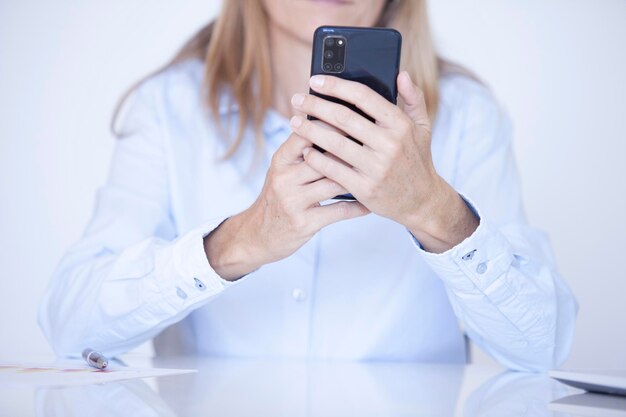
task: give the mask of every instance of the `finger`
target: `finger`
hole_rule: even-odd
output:
[[[294,132],[305,138],[360,170],[363,170],[372,163],[371,150],[363,147],[352,140],[334,131],[327,129],[300,116],[295,116],[291,119],[290,124]]]
[[[313,148],[306,148],[304,155],[304,159],[311,167],[324,176],[340,184],[345,188],[354,192],[360,189],[362,180],[359,174],[353,169],[335,160]]]
[[[312,223],[317,225],[321,228],[336,222],[366,215],[370,213],[370,211],[358,201],[340,201],[342,202],[333,203],[317,207],[314,207],[309,210],[309,213]]]
[[[430,119],[427,110],[423,92],[415,85],[413,83],[407,71],[402,71],[398,76],[397,83],[398,87],[398,91],[404,103],[404,111],[414,122],[430,131]]]
[[[332,131],[341,135],[345,137],[349,136],[347,133],[341,130],[336,127],[331,125],[324,121],[319,119],[314,119],[310,122],[317,125],[324,129]],[[306,114],[297,114],[295,115],[300,115],[306,118]]]
[[[323,178],[319,180],[303,186],[301,189],[302,193],[305,197],[306,208],[322,201],[325,201],[339,195],[349,193],[346,189],[334,181],[327,178]]]
[[[303,150],[307,147],[312,146],[312,143],[307,139],[296,134],[291,134],[288,138],[277,150],[274,155],[281,164],[288,165],[298,163],[303,161]]]
[[[325,152],[324,155],[337,162],[347,167],[348,168],[352,168],[352,166],[346,162],[339,158],[333,154],[329,152]]]
[[[355,81],[345,80],[334,76],[316,75],[310,78],[310,86],[314,91],[343,100],[354,105],[378,122],[377,123],[387,127],[392,126],[400,111],[397,106],[392,103],[366,85]]]
[[[317,171],[307,163],[303,161],[302,163],[295,164],[290,167],[290,171],[288,175],[293,178],[293,184],[300,185],[304,185],[318,180],[325,177]]]
[[[333,126],[370,147],[376,149],[378,140],[382,133],[381,128],[364,117],[344,105],[332,102],[313,95],[297,94],[292,97],[292,104],[295,109],[317,118]]]

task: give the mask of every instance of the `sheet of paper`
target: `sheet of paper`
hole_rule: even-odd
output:
[[[198,371],[187,369],[145,368],[133,367],[127,367],[110,362],[109,366],[103,370],[97,369],[86,365],[84,361],[77,360],[44,364],[26,363],[0,363],[0,386],[18,386],[22,385],[37,386],[68,386],[90,384],[97,384],[130,379],[156,377],[189,373]]]

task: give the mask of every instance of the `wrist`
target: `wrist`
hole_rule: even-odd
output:
[[[431,193],[427,203],[423,204],[418,213],[414,214],[406,227],[428,252],[442,253],[457,245],[472,234],[478,227],[479,219],[467,205],[461,196],[448,184],[441,178],[436,187],[436,192]]]
[[[252,255],[256,252],[251,247],[251,242],[246,233],[246,216],[244,212],[224,220],[220,225],[204,238],[204,248],[209,263],[218,275],[227,280],[234,281],[251,272],[261,266],[261,264],[256,263]]]

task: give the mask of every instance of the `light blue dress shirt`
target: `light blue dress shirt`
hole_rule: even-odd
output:
[[[504,365],[514,369],[547,369],[563,363],[572,343],[577,304],[572,294],[559,275],[546,236],[528,226],[524,216],[508,119],[485,87],[458,74],[441,77],[441,101],[433,131],[432,152],[436,170],[469,202],[481,219],[478,229],[459,245],[442,254],[426,253],[404,226],[374,214],[333,224],[322,230],[290,257],[259,268],[233,284],[222,279],[211,268],[204,253],[203,238],[226,218],[247,209],[260,193],[271,156],[290,134],[288,120],[271,110],[262,125],[266,148],[256,170],[246,176],[255,150],[253,130],[247,131],[240,151],[231,160],[217,161],[227,145],[203,103],[202,62],[188,61],[170,68],[142,84],[129,102],[122,126],[127,136],[117,141],[108,179],[98,192],[94,214],[81,240],[66,252],[51,281],[40,308],[39,323],[58,355],[78,355],[87,345],[110,355],[126,352],[176,323],[178,342],[187,353],[245,357],[296,357],[368,360],[401,360],[462,363],[466,361],[465,334]],[[220,103],[220,115],[226,127],[236,128],[238,112],[225,92]]]

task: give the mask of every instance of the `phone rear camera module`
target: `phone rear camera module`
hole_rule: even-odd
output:
[[[322,68],[324,72],[331,73],[340,73],[344,71],[345,67],[345,63],[347,42],[345,38],[341,36],[329,36],[324,39],[322,55]]]

